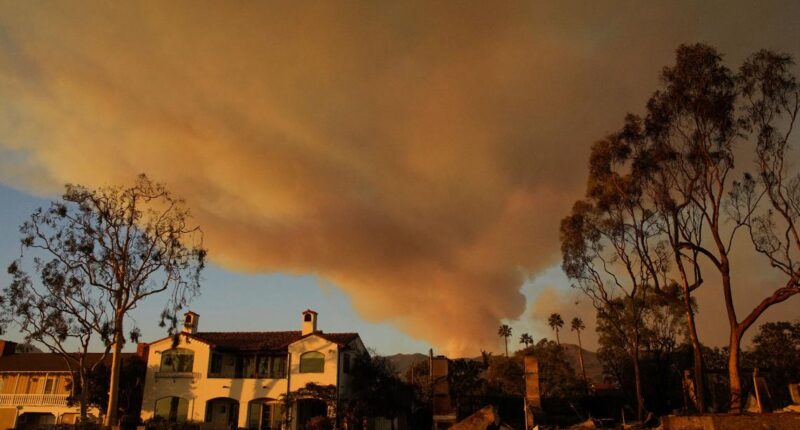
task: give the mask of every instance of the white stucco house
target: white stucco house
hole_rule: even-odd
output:
[[[142,419],[161,419],[178,422],[187,421],[203,422],[203,428],[218,429],[232,428],[302,430],[311,417],[335,414],[336,406],[312,399],[295,400],[285,411],[281,396],[304,387],[309,383],[336,387],[337,403],[348,395],[350,364],[355,354],[367,352],[357,333],[325,333],[317,328],[317,313],[311,310],[302,311],[301,330],[272,332],[199,332],[199,315],[193,312],[185,313],[183,330],[178,336],[165,338],[149,344],[148,364],[142,406]]]

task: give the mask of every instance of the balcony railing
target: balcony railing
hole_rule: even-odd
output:
[[[0,394],[0,406],[66,406],[67,402],[68,394]]]
[[[282,369],[277,371],[264,373],[246,372],[242,371],[226,370],[218,372],[208,372],[208,378],[244,379],[286,379],[286,372]]]

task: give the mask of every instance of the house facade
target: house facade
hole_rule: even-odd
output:
[[[273,332],[199,332],[199,315],[193,312],[185,313],[183,331],[174,337],[169,337],[149,344],[148,362],[142,409],[142,419],[204,422],[203,428],[218,429],[236,428],[302,430],[313,416],[334,416],[338,404],[349,396],[350,364],[355,355],[366,351],[358,333],[326,333],[317,329],[317,312],[309,310],[302,313],[301,330]],[[312,398],[294,398],[287,403],[287,395],[307,386],[313,384],[334,390],[335,400],[327,402]]]
[[[79,404],[69,401],[76,375],[69,368],[63,356],[53,353],[31,352],[19,353],[16,342],[0,341],[0,429],[34,427],[57,424],[74,424],[79,414]],[[101,360],[109,360],[110,356],[99,353],[91,353],[86,356],[87,362],[92,363]],[[89,408],[90,415],[97,417],[99,412],[96,408]],[[124,360],[137,354],[123,354]]]

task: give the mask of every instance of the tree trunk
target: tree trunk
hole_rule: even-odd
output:
[[[641,379],[639,357],[639,348],[638,342],[634,349],[632,356],[634,368],[635,384],[637,403],[637,418],[639,421],[643,420],[644,412],[644,401],[642,392]]]
[[[588,386],[588,380],[586,376],[584,360],[581,339],[580,335],[580,331],[578,329],[577,334],[579,346],[579,363],[581,368],[585,391],[587,395],[589,391]]]
[[[81,368],[79,372],[80,386],[81,390],[79,400],[80,406],[79,404],[80,422],[82,423],[87,421],[88,413],[89,394],[88,379],[86,371],[83,367],[82,361],[80,364]],[[73,387],[76,385],[72,383]],[[74,393],[74,387],[73,389],[73,395]]]
[[[508,357],[508,337],[504,337],[505,343],[505,353],[507,359]]]
[[[558,329],[555,330],[557,341],[557,343],[560,347],[560,342],[559,333]]]
[[[740,357],[740,352],[741,334],[738,329],[732,329],[730,337],[728,367],[730,387],[730,407],[729,411],[736,414],[741,413],[742,408],[741,387],[741,378],[739,365]]]
[[[698,412],[704,413],[706,409],[705,398],[705,376],[702,352],[702,347],[700,343],[696,328],[694,312],[691,306],[691,298],[688,290],[684,290],[684,303],[686,312],[688,329],[689,335],[693,350],[693,361],[694,375],[695,393]]]
[[[720,259],[723,291],[730,330],[729,347],[729,358],[728,362],[730,403],[729,412],[737,414],[741,412],[741,383],[739,370],[739,366],[741,335],[732,296],[732,289],[729,264],[728,259],[726,254],[722,254]]]
[[[112,352],[112,363],[110,377],[110,383],[108,403],[108,407],[105,419],[104,426],[109,427],[117,424],[117,413],[119,398],[119,380],[121,361],[121,353],[123,336],[122,335],[122,319],[119,315],[115,324],[114,342]]]

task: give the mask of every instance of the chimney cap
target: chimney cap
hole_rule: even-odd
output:
[[[302,312],[302,314],[306,314],[310,313],[315,315],[319,314],[317,312],[310,309],[306,309],[306,310]]]
[[[199,314],[193,311],[190,310],[184,313],[186,314],[183,315],[187,315],[191,314],[194,315],[199,316]]]

